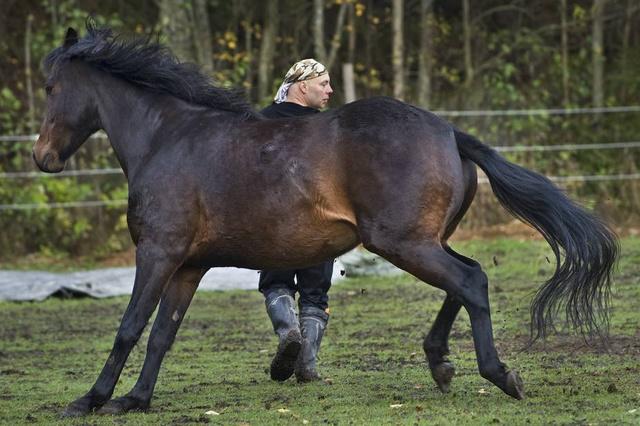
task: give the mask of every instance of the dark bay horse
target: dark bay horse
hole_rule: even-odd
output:
[[[447,292],[445,302],[423,344],[433,377],[441,390],[447,392],[455,367],[447,360],[449,329],[462,306],[469,312],[480,374],[515,399],[524,397],[523,385],[517,373],[500,362],[493,340],[486,276],[477,262],[453,251],[446,243],[476,195],[476,164],[487,174],[496,196],[509,211],[542,233],[556,254],[556,271],[535,296],[532,305],[532,337],[544,336],[559,313],[583,333],[606,332],[608,288],[618,249],[617,239],[605,224],[571,201],[546,178],[504,160],[495,151],[428,112],[389,98],[364,99],[318,115],[278,120],[264,120],[236,92],[216,87],[194,68],[181,64],[163,47],[146,39],[123,40],[113,37],[109,30],[88,26],[88,34],[81,39],[73,29],[68,29],[64,43],[45,58],[47,110],[32,156],[44,172],[57,172],[91,134],[104,128],[129,183],[128,225],[136,248],[137,269],[133,291],[107,361],[90,392],[68,405],[65,415],[82,415],[98,409],[107,414],[148,408],[163,357],[171,345],[201,278],[210,267],[227,266],[261,269],[305,267],[342,254],[360,244],[422,280]],[[113,390],[129,354],[158,304],[159,310],[149,338],[146,357],[137,383],[127,395],[111,400]]]

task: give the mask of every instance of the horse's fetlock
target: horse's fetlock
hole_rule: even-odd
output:
[[[501,365],[493,365],[489,366],[479,366],[479,372],[482,377],[494,383],[498,382],[504,378],[505,374],[505,368]]]
[[[433,339],[428,336],[423,340],[423,348],[424,352],[428,355],[433,354],[441,357],[449,354],[449,349],[446,344],[441,341]]]

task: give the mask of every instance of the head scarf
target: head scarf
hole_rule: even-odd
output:
[[[304,59],[294,64],[288,71],[285,76],[285,77],[274,98],[275,103],[280,103],[285,101],[287,97],[288,91],[292,84],[294,83],[311,79],[327,74],[328,72],[324,65],[314,59],[308,58],[310,59]]]

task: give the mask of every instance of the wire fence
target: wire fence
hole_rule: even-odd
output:
[[[509,116],[538,116],[617,113],[631,113],[640,112],[640,105],[594,108],[561,108],[539,109],[505,110],[448,110],[432,111],[436,114],[445,117],[486,117]],[[493,146],[497,152],[547,152],[589,150],[632,149],[640,148],[640,141],[628,141],[626,142],[609,142],[582,144],[539,145],[523,146]],[[112,206],[123,206],[127,204],[126,198],[116,200],[106,200],[41,203],[26,203],[0,204],[0,211],[70,208],[86,208]],[[45,174],[35,171],[14,172],[0,173],[0,179],[24,179],[74,177],[108,175],[124,175],[120,168],[105,168],[103,169],[84,169],[64,171],[57,174]],[[548,178],[556,183],[622,181],[640,179],[640,173],[628,173],[626,174],[595,175],[552,176]],[[30,135],[10,135],[0,136],[0,143],[17,142],[35,142],[38,138],[37,134]],[[90,137],[94,139],[107,139],[105,132],[98,132]],[[489,184],[488,179],[484,176],[480,176],[478,180],[479,184]]]

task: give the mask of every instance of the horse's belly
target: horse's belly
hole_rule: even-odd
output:
[[[217,238],[207,242],[202,242],[192,247],[187,263],[203,267],[232,266],[253,269],[289,269],[310,266],[338,256],[355,247],[359,242],[359,237],[354,226],[347,222],[338,221],[304,226],[298,223],[288,227],[284,224],[285,232],[278,232],[279,226],[274,229],[266,229],[252,233],[238,231],[229,233],[223,232],[217,234]]]

